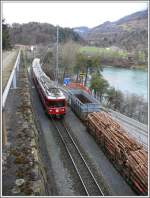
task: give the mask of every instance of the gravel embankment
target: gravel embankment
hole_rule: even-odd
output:
[[[25,64],[22,58],[21,62],[19,74],[19,78],[17,80],[17,90],[10,90],[6,104],[6,126],[8,137],[8,144],[3,148],[2,157],[2,169],[3,177],[2,175],[3,183],[2,190],[4,196],[22,196],[35,195],[37,196],[42,195],[46,195],[45,184],[44,186],[45,180],[45,174],[42,163],[40,159],[40,155],[38,145],[38,133],[34,124],[31,105],[29,90],[28,80],[27,75],[27,70]]]

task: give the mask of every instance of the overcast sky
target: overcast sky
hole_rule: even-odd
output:
[[[97,2],[59,2],[55,3],[45,2],[40,3],[40,2],[31,3],[27,2],[25,3],[11,2],[3,3],[3,18],[5,18],[7,23],[11,24],[15,22],[20,23],[26,23],[35,21],[36,22],[44,22],[63,27],[73,27],[84,26],[93,27],[101,24],[106,21],[111,21],[111,22],[133,13],[137,11],[144,10],[148,7],[146,2],[121,2],[120,3],[116,2],[107,3]]]

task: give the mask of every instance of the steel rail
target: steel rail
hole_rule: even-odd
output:
[[[142,132],[143,131],[139,131],[139,129],[137,130],[134,129],[136,128],[132,125],[129,126],[129,123],[126,122],[118,118],[113,118],[119,122],[124,122],[122,123],[123,127],[127,128],[125,127],[129,128],[130,126],[130,130],[127,130],[126,128],[126,133],[131,137],[141,144],[142,144],[145,149],[148,150],[148,142],[144,141],[147,139],[148,141],[148,132],[147,134]],[[132,132],[133,130],[134,132],[134,133]]]
[[[63,126],[65,127],[66,131],[68,134],[73,143],[77,150],[80,156],[84,162],[93,179],[101,194],[102,195],[104,196],[104,192],[103,194],[102,190],[96,180],[92,172],[86,162],[84,158],[76,144],[71,135],[65,123],[63,121]]]
[[[95,178],[87,164],[83,156],[80,151],[69,132],[67,128],[63,122],[59,120],[57,123],[57,125],[53,118],[51,118],[54,125],[59,134],[66,149],[72,162],[82,183],[87,195],[90,196],[104,196],[104,195]],[[80,166],[85,169],[86,173],[86,177],[84,180],[83,177],[84,177],[78,167],[77,163],[74,158],[75,154],[75,153],[71,151],[73,151],[74,148],[76,152],[76,155],[80,156],[78,158],[79,161],[80,159]],[[64,139],[63,134],[68,137],[70,142],[67,142],[66,144],[66,136]],[[90,192],[90,189],[91,187],[93,191],[95,188],[95,191],[94,192]],[[88,177],[87,179],[87,175],[90,176],[91,180],[90,181]],[[59,127],[58,128],[58,123],[62,125]],[[87,185],[90,185],[86,183],[90,182],[91,185],[89,186]],[[71,146],[70,145],[74,147],[73,149],[69,147]],[[62,132],[65,131],[65,134]],[[63,128],[64,130],[61,129]]]
[[[60,130],[55,123],[55,122],[52,117],[51,117],[53,124],[58,132],[65,147],[69,156],[71,159],[73,165],[76,171],[78,176],[79,176],[81,182],[88,197],[89,195],[88,190],[86,188],[86,186],[85,186],[81,176],[80,175],[80,174],[76,165],[73,159],[72,155],[69,150],[65,143],[64,139],[63,138]]]
[[[136,120],[135,120],[132,118],[130,118],[118,112],[114,111],[110,109],[109,108],[109,113],[113,114],[111,115],[131,125],[135,127],[136,128],[140,129],[142,132],[142,133],[146,135],[148,132],[148,126],[145,124],[141,123]]]

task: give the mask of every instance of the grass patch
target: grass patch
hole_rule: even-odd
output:
[[[90,55],[99,55],[100,57],[109,58],[121,58],[121,59],[129,57],[128,56],[128,52],[125,50],[120,50],[122,49],[115,50],[111,48],[103,48],[88,46],[83,46],[85,47],[81,47],[79,50],[79,52],[84,53],[86,53]]]

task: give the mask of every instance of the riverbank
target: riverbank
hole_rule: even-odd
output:
[[[123,69],[121,68],[125,69],[134,70],[139,70],[143,71],[148,72],[148,66],[143,65],[139,65],[135,66],[135,65],[128,67],[130,66],[127,67],[120,65],[108,64],[110,65],[106,64],[102,64],[101,68],[102,66],[102,71],[104,67],[105,68],[111,68],[109,67],[113,68],[112,67]]]
[[[79,48],[79,52],[85,54],[89,56],[98,56],[100,59],[100,64],[105,66],[110,65],[116,67],[126,68],[130,69],[135,69],[148,70],[148,63],[146,62],[146,58],[144,54],[140,51],[139,50],[138,54],[133,51],[134,52],[129,52],[129,51],[118,48],[117,47],[103,48],[88,46],[83,46]]]
[[[103,62],[101,62],[102,68],[105,67],[114,67],[118,68],[131,69],[132,70],[133,69],[137,70],[135,69],[139,70],[148,71],[148,65],[136,65],[132,64],[132,66],[130,63],[126,63],[126,64],[121,61],[120,62],[110,61],[105,62],[107,61]]]
[[[148,72],[148,65],[144,66],[146,65],[139,65],[135,66],[132,66],[131,69],[136,69],[134,70],[138,69],[136,70],[142,70]]]

